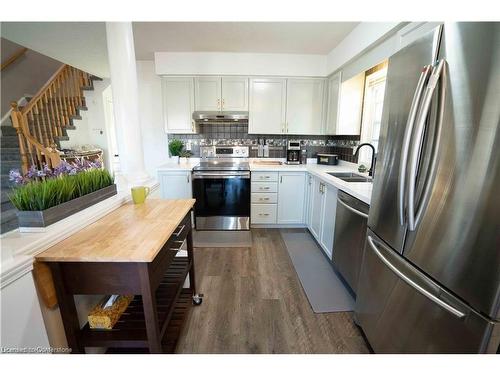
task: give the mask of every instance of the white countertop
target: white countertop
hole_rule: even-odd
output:
[[[301,171],[310,173],[318,177],[327,183],[332,185],[366,203],[370,204],[373,183],[369,182],[347,182],[328,174],[328,172],[354,172],[360,174],[357,170],[357,165],[352,163],[341,161],[336,166],[324,165],[319,165],[315,163],[316,159],[308,159],[308,164],[292,165],[283,164],[279,165],[267,165],[257,164],[252,161],[257,160],[276,160],[283,161],[283,159],[273,159],[250,159],[250,170],[255,172],[264,171],[280,172],[287,171]],[[165,171],[189,171],[199,163],[199,158],[190,158],[188,161],[167,163],[158,168],[158,172]]]

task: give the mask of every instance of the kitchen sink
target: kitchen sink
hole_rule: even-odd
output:
[[[330,172],[329,175],[336,177],[344,181],[349,182],[372,182],[372,178],[350,172]]]

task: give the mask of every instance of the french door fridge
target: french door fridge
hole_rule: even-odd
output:
[[[380,150],[376,169],[363,262],[358,283],[355,317],[366,335],[375,352],[402,353],[469,353],[498,352],[500,340],[500,97],[500,23],[450,23],[438,27],[390,58],[380,137]]]

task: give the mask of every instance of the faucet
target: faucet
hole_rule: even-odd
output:
[[[363,143],[359,145],[358,146],[354,154],[356,157],[361,147],[366,146],[367,146],[371,147],[372,151],[372,155],[370,168],[368,172],[369,177],[370,176],[373,176],[376,162],[376,158],[375,149],[373,145],[369,143]]]

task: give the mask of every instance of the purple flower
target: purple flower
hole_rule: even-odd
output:
[[[14,169],[9,172],[9,179],[10,181],[14,181],[17,184],[22,184],[24,181],[24,179],[18,169]]]

